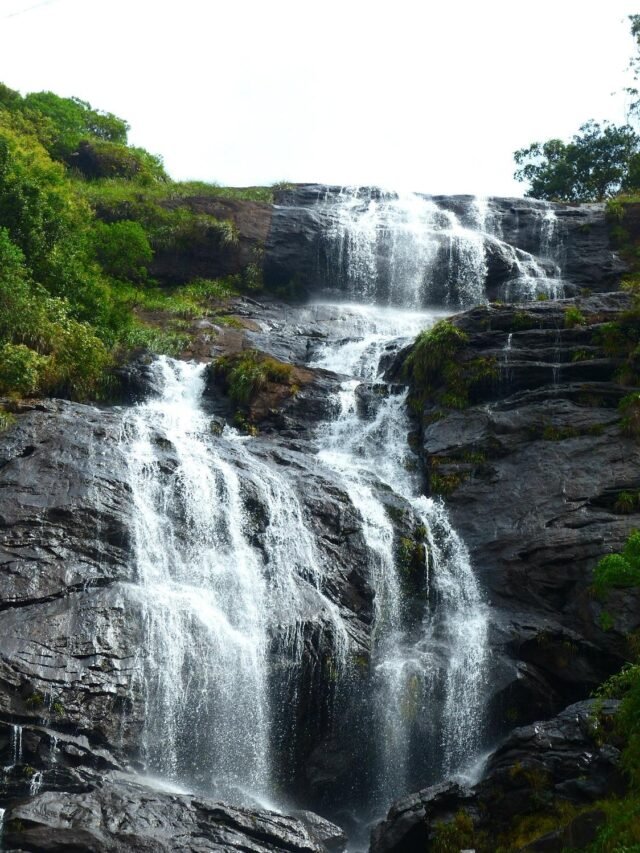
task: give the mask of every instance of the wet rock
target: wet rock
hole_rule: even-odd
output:
[[[488,850],[504,842],[514,819],[545,814],[560,802],[577,811],[601,798],[625,791],[625,781],[619,765],[620,751],[612,732],[612,723],[618,704],[610,699],[600,704],[592,700],[571,705],[553,719],[514,730],[488,759],[480,783],[466,788],[454,783],[443,783],[404,798],[393,805],[386,819],[372,832],[371,853],[416,853],[431,849],[440,824],[449,822],[462,812],[470,819],[473,830]],[[591,837],[601,818],[593,811],[583,822],[569,818],[557,833],[541,838],[526,850],[561,850],[566,839]]]
[[[640,452],[637,442],[621,433],[618,401],[633,389],[617,384],[616,374],[621,362],[603,351],[597,329],[630,307],[629,296],[623,293],[596,295],[575,302],[586,322],[571,329],[565,325],[565,313],[573,301],[480,307],[459,315],[453,320],[470,338],[459,358],[490,358],[495,366],[493,379],[472,389],[470,406],[461,410],[442,410],[435,399],[427,399],[422,426],[422,457],[434,488],[444,488],[451,519],[472,552],[475,567],[495,609],[493,639],[495,692],[491,707],[504,726],[558,710],[565,703],[584,698],[628,657],[626,634],[640,627],[640,595],[637,590],[614,590],[606,603],[591,594],[592,570],[603,554],[621,549],[631,530],[640,523],[638,512],[623,513],[616,507],[619,494],[640,489]],[[392,370],[401,371],[402,352]]]
[[[115,395],[120,402],[131,405],[157,395],[160,390],[157,385],[157,378],[152,368],[153,357],[145,352],[120,367],[116,368],[113,372],[117,385]]]
[[[614,290],[627,267],[614,250],[603,204],[576,205],[551,204],[534,200],[492,197],[488,199],[483,224],[478,221],[478,207],[473,196],[425,196],[434,201],[441,210],[455,213],[462,225],[483,231],[485,259],[487,271],[485,286],[487,298],[511,298],[504,285],[518,273],[518,262],[525,265],[535,254],[541,267],[550,270],[561,260],[566,295],[572,295],[584,287],[600,291]],[[265,246],[264,272],[267,284],[272,287],[288,286],[301,296],[340,294],[342,284],[339,263],[326,236],[335,224],[335,202],[342,191],[342,187],[302,184],[277,193],[269,234]],[[451,258],[448,236],[435,230],[434,243],[440,239],[442,260],[435,270],[431,280],[430,304],[462,304],[466,295],[451,293],[451,285],[437,280]],[[375,250],[378,273],[377,296],[384,302],[389,293],[391,277],[390,246],[378,239]],[[556,249],[546,245],[545,229],[549,227],[548,213],[555,214],[558,232]],[[394,197],[374,188],[362,188],[364,201]]]
[[[285,851],[292,853],[338,853],[344,849],[344,839],[339,828],[316,816],[306,813],[298,819],[271,812],[236,808],[186,795],[159,792],[121,775],[107,774],[93,779],[88,790],[82,793],[45,792],[8,809],[5,815],[4,849],[11,851],[21,848],[49,853],[102,853],[107,850],[116,853],[133,850],[151,853],[202,853],[206,851],[240,851],[254,853]]]

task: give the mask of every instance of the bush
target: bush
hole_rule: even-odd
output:
[[[142,149],[100,140],[81,140],[76,151],[67,156],[68,165],[80,172],[85,178],[92,180],[104,178],[123,178],[144,185],[159,181],[164,182],[168,180],[160,158],[150,154]]]
[[[108,274],[116,278],[137,281],[143,280],[147,275],[147,266],[153,258],[153,253],[145,230],[140,223],[128,220],[123,220],[111,224],[97,223],[93,231],[93,242],[95,254],[97,259]]]
[[[640,586],[640,531],[635,531],[629,538],[622,553],[607,555],[600,560],[594,571],[594,588],[600,596],[604,596],[612,588],[620,588]]]
[[[576,326],[580,326],[585,325],[586,320],[583,314],[577,306],[568,306],[564,312],[564,324],[566,328],[573,328]]]
[[[431,395],[434,401],[447,408],[464,408],[469,404],[471,391],[498,374],[495,359],[484,357],[465,360],[461,358],[461,352],[468,341],[468,335],[448,320],[440,320],[430,329],[420,334],[405,362],[404,369],[405,374],[411,381],[411,397],[410,402],[413,408],[420,409]]]
[[[49,363],[49,358],[41,355],[23,344],[7,344],[0,348],[0,393],[15,393],[27,395],[31,394],[38,390],[41,384],[43,375]]]
[[[262,389],[270,382],[281,384],[290,384],[293,369],[292,365],[281,362],[271,357],[263,355],[255,350],[246,350],[239,354],[219,357],[213,364],[214,373],[224,381],[228,395],[233,401],[242,406],[248,406]]]

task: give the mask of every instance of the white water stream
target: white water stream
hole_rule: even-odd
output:
[[[336,394],[337,416],[318,425],[309,453],[342,484],[360,518],[375,601],[371,664],[357,700],[370,722],[373,766],[364,768],[367,809],[380,815],[394,798],[426,783],[468,773],[481,751],[488,650],[488,613],[465,546],[452,527],[442,502],[424,497],[419,461],[410,448],[406,390],[382,380],[383,361],[443,313],[422,308],[437,282],[445,301],[483,302],[490,245],[511,257],[514,275],[508,286],[523,294],[556,293],[562,282],[550,260],[557,246],[555,216],[551,209],[540,209],[540,241],[546,264],[502,241],[500,218],[487,200],[469,200],[463,216],[420,196],[377,197],[345,192],[335,207],[329,239],[335,250],[336,275],[345,273],[354,304],[308,306],[307,316],[332,314],[327,338],[315,347],[312,364],[344,375]],[[318,628],[331,652],[329,679],[344,697],[354,691],[352,629],[331,591],[334,566],[316,540],[315,528],[285,464],[277,464],[259,443],[230,429],[214,435],[202,403],[206,368],[162,358],[154,365],[160,396],[131,409],[124,420],[123,443],[136,512],[132,522],[138,584],[133,589],[145,625],[137,686],[147,703],[142,752],[150,773],[232,802],[274,804],[286,797],[278,770],[289,739],[294,744],[298,703],[309,702],[296,686],[309,650],[309,627]],[[376,305],[382,241],[390,274],[383,307]],[[399,535],[397,513],[402,516],[404,534]],[[411,567],[402,551],[411,546]]]
[[[426,767],[409,767],[416,737],[427,731],[436,732],[440,756],[429,758],[447,777],[464,771],[475,758],[480,741],[483,694],[487,652],[487,612],[464,545],[450,525],[442,503],[422,496],[416,458],[407,441],[411,428],[406,407],[406,391],[391,388],[379,378],[380,357],[392,342],[396,346],[410,342],[420,330],[430,327],[440,314],[345,304],[340,310],[342,333],[351,332],[344,344],[327,343],[314,364],[353,377],[344,381],[339,395],[340,412],[337,418],[319,428],[319,458],[342,478],[348,494],[361,515],[376,591],[376,641],[372,660],[376,676],[371,698],[376,710],[378,753],[376,797],[381,808],[426,773]],[[404,499],[411,508],[427,543],[423,586],[432,603],[424,606],[417,631],[410,629],[396,534],[384,501],[385,486]],[[360,381],[375,381],[375,412],[362,415],[357,396]]]
[[[123,440],[136,512],[133,521],[134,544],[139,582],[136,592],[144,618],[145,636],[140,670],[147,711],[143,748],[149,769],[176,782],[185,782],[234,802],[272,803],[272,700],[268,660],[272,631],[277,625],[294,667],[302,656],[302,625],[310,620],[325,625],[335,647],[334,666],[341,672],[349,640],[337,608],[323,593],[324,570],[298,498],[285,477],[247,449],[248,440],[228,429],[223,437],[214,437],[201,404],[205,366],[159,358],[154,367],[162,395],[132,409],[125,422]],[[254,537],[256,521],[249,512],[242,479],[249,475],[254,497],[264,513],[263,547],[257,547]]]
[[[416,309],[430,305],[469,306],[483,303],[487,298],[485,286],[491,257],[498,259],[504,275],[500,298],[513,301],[535,299],[539,294],[554,299],[563,293],[560,265],[561,240],[557,218],[551,205],[540,202],[529,211],[535,225],[532,239],[537,243],[536,254],[515,247],[504,239],[501,217],[487,198],[459,197],[445,201],[413,193],[387,193],[351,187],[342,190],[338,197],[329,194],[325,202],[330,210],[328,275],[354,301],[377,302]]]

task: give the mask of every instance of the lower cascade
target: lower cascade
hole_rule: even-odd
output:
[[[121,442],[134,503],[133,540],[138,582],[129,593],[144,625],[145,639],[137,661],[135,689],[144,694],[146,710],[141,753],[147,772],[187,789],[234,804],[326,809],[331,817],[351,825],[356,844],[372,820],[382,816],[394,798],[426,784],[469,772],[480,752],[487,660],[488,613],[464,544],[452,528],[442,501],[423,497],[417,460],[406,441],[411,430],[404,388],[382,380],[383,359],[437,320],[437,313],[357,305],[313,305],[305,309],[310,317],[332,314],[335,332],[313,348],[308,365],[339,373],[332,417],[317,425],[311,444],[319,476],[331,477],[355,508],[366,551],[366,572],[375,597],[370,656],[365,660],[349,616],[333,594],[331,557],[318,541],[315,526],[291,466],[278,464],[264,439],[240,435],[234,428],[213,429],[204,399],[207,366],[161,358],[152,366],[159,395],[124,412]],[[298,731],[299,710],[320,697],[322,706],[305,712],[328,736],[348,743],[357,769],[343,804],[297,796],[293,753],[309,734]],[[402,515],[407,534],[399,538],[393,520]],[[323,662],[309,669],[310,650]]]

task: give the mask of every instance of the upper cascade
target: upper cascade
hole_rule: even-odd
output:
[[[471,196],[433,196],[409,192],[399,193],[374,188],[303,185],[279,193],[266,249],[265,274],[272,284],[281,285],[294,282],[314,295],[322,294],[413,309],[438,306],[450,308],[468,307],[491,300],[520,301],[568,296],[580,290],[587,283],[609,289],[616,284],[625,267],[612,249],[603,205],[570,206],[528,199],[486,198]]]
[[[330,224],[326,234],[329,279],[354,298],[364,297],[414,308],[431,304],[452,306],[477,304],[486,300],[486,282],[490,272],[502,280],[502,296],[511,300],[533,299],[539,294],[552,298],[563,295],[561,265],[562,239],[556,214],[550,204],[541,202],[531,208],[530,251],[514,246],[505,238],[502,212],[486,199],[473,197],[457,199],[454,206],[449,199],[438,199],[412,193],[399,194],[346,188],[337,197],[328,192],[325,203]]]

